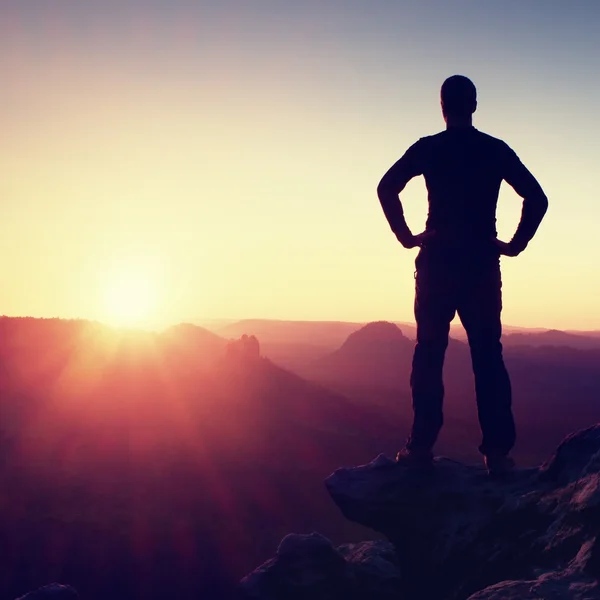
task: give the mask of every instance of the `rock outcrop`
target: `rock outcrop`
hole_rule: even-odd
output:
[[[298,600],[324,598],[438,600],[558,599],[585,600],[600,599],[600,425],[571,435],[561,444],[553,458],[539,468],[517,471],[510,480],[491,481],[482,469],[443,458],[436,459],[436,467],[431,473],[417,473],[383,456],[364,466],[338,470],[327,479],[326,485],[333,499],[347,518],[384,534],[390,543],[374,542],[352,545],[356,554],[347,554],[347,547],[335,549],[319,535],[320,545],[302,541],[294,546],[299,552],[288,554],[280,547],[278,555],[243,580],[242,596],[256,600]],[[359,578],[359,566],[375,576]],[[365,556],[361,563],[355,556]]]
[[[231,340],[226,347],[226,356],[231,359],[238,360],[258,360],[260,357],[260,344],[258,340],[255,336],[249,336],[245,334],[238,340]]]

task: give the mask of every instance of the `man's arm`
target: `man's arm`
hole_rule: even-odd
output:
[[[539,183],[531,173],[523,164],[514,152],[510,149],[504,175],[504,178],[523,199],[523,204],[521,218],[516,232],[512,239],[507,245],[507,255],[515,256],[524,250],[535,234],[548,208],[548,200]]]
[[[418,141],[388,170],[381,180],[377,188],[377,193],[382,207],[390,227],[402,245],[408,249],[420,244],[419,236],[414,236],[407,225],[399,195],[409,181],[414,177],[422,174],[420,151],[420,145]]]

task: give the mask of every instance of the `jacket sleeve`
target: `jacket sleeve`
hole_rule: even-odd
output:
[[[384,175],[377,188],[378,197],[390,227],[398,239],[402,243],[412,236],[404,217],[403,209],[399,194],[413,177],[423,174],[423,153],[422,142],[418,141],[409,148],[405,153]]]
[[[523,251],[534,236],[548,208],[548,200],[537,180],[521,161],[513,150],[507,147],[507,153],[504,168],[503,178],[523,199],[523,204],[521,218],[517,230],[509,244],[519,252]]]

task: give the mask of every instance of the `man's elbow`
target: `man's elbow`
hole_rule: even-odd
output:
[[[543,215],[547,212],[549,204],[548,198],[544,192],[540,192],[539,199],[538,197],[537,203],[539,208],[539,212]]]
[[[534,189],[530,190],[528,194],[524,198],[524,205],[528,207],[527,210],[531,211],[540,216],[540,218],[544,216],[548,208],[549,203],[548,198],[542,189],[537,185]]]

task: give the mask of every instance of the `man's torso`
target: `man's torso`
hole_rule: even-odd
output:
[[[504,142],[470,127],[445,130],[438,134],[420,139],[414,146],[419,166],[425,180],[428,192],[429,209],[426,230],[436,232],[434,236],[422,253],[443,262],[457,263],[485,260],[497,260],[498,254],[492,242],[496,235],[496,209],[500,187],[508,161],[513,153]]]

